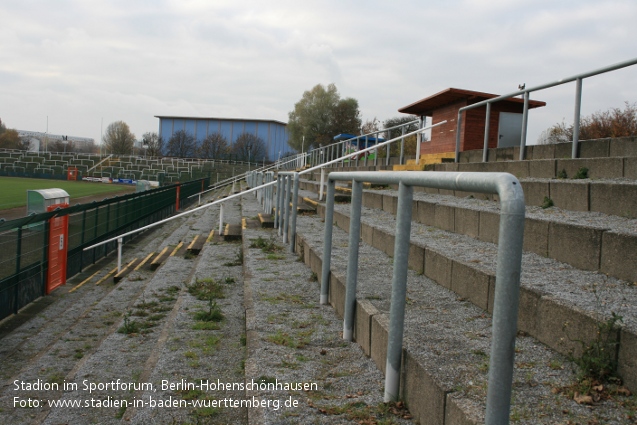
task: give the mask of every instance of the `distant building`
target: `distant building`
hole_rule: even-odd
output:
[[[208,117],[210,118],[197,117],[155,116],[159,121],[159,136],[168,141],[175,132],[182,130],[192,135],[200,146],[203,139],[212,134],[218,133],[226,138],[231,147],[241,133],[249,133],[261,138],[266,144],[267,160],[276,160],[292,149],[288,146],[288,134],[286,128],[287,124],[276,120],[247,119]],[[264,158],[254,158],[259,161]]]
[[[84,152],[91,152],[95,146],[95,142],[93,138],[89,138],[73,136],[51,134],[47,133],[31,131],[16,130],[20,138],[26,138],[31,142],[30,151],[47,151],[48,143],[59,141],[65,141],[72,142],[74,146],[74,150]]]

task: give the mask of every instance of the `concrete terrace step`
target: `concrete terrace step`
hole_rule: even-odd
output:
[[[248,409],[248,423],[252,425],[325,423],[334,424],[383,423],[403,424],[410,423],[406,411],[382,404],[382,374],[356,344],[342,342],[340,335],[342,324],[331,307],[318,305],[318,286],[310,270],[276,238],[272,229],[248,226],[243,229],[247,355],[245,366],[245,382],[260,381],[267,383],[292,383],[293,389],[276,391],[252,390],[246,392],[246,399],[280,401],[279,409]],[[259,210],[258,202],[250,195],[242,198],[242,214],[253,217]],[[297,383],[308,384],[310,390],[296,389]],[[296,404],[292,407],[283,405],[288,400]],[[265,246],[266,252],[257,246]],[[391,414],[392,409],[400,415]]]
[[[588,168],[588,177],[596,179],[619,179],[624,178],[633,180],[637,179],[637,157],[610,157],[604,158],[556,159],[515,161],[463,163],[445,163],[426,166],[425,171],[440,171],[483,172],[487,171],[494,172],[508,172],[519,178],[558,178],[561,172],[565,172],[567,178],[573,178],[581,168]]]
[[[260,224],[261,223],[261,228],[273,228],[274,226],[274,220],[272,214],[268,214],[260,213],[258,215]]]
[[[526,216],[524,250],[561,261],[584,270],[598,271],[631,282],[637,281],[637,270],[634,266],[637,262],[637,220],[600,213],[573,212],[555,208],[546,208],[528,206]],[[470,236],[480,240],[497,243],[499,230],[499,205],[495,202],[478,199],[461,199],[452,195],[436,195],[415,191],[412,214],[412,221],[437,227],[448,231]],[[397,190],[363,190],[363,206],[386,211],[395,215],[397,203]],[[318,193],[318,183],[302,180],[299,187]]]
[[[523,256],[519,325],[519,329],[528,333],[561,353],[568,354],[573,350],[578,355],[582,347],[573,340],[590,341],[596,337],[599,324],[609,318],[612,312],[622,315],[624,319],[618,346],[619,371],[626,383],[633,391],[637,390],[637,366],[633,354],[637,348],[637,286],[599,273],[579,270],[560,262],[527,252]],[[489,313],[492,308],[495,280],[495,261],[496,245],[418,223],[412,223],[409,267],[451,289]],[[388,254],[393,256],[395,216],[389,212],[363,207],[363,218],[361,232],[363,242],[370,244]],[[335,205],[334,221],[339,227],[349,230],[349,205]],[[566,322],[574,324],[567,329],[563,329]],[[324,208],[319,208],[319,215],[324,216]]]
[[[187,248],[187,252],[191,253],[193,255],[198,255],[202,249],[206,241],[206,237],[205,237],[201,235],[195,235],[195,236],[192,241],[188,246]]]
[[[490,344],[491,316],[486,311],[420,273],[410,270],[408,274],[407,303],[401,379],[401,393],[415,419],[428,424],[483,424],[487,382],[488,356]],[[511,417],[514,423],[584,423],[597,419],[603,423],[623,423],[631,413],[623,408],[620,400],[598,404],[592,410],[577,403],[562,391],[577,380],[565,357],[529,336],[521,334],[517,337]],[[363,242],[360,247],[360,257],[357,293],[355,339],[381,370],[385,368],[391,287],[392,261],[384,252]],[[297,250],[315,274],[321,275],[324,224],[312,217],[299,217],[297,223]],[[330,301],[340,316],[343,312],[345,279],[347,264],[348,234],[335,226],[333,237],[332,268],[330,280]]]
[[[554,205],[560,208],[573,211],[585,211],[596,212],[630,218],[637,218],[637,181],[629,180],[597,180],[585,179],[579,180],[557,179],[524,179],[520,180],[524,190],[526,204],[532,206],[540,206],[545,203],[545,198],[550,198]],[[441,190],[430,188],[419,188],[414,191],[423,191],[427,193],[453,195],[459,197],[473,196],[479,199],[496,199],[496,196],[458,191]]]

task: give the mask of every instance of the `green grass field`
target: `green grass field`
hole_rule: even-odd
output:
[[[0,177],[0,210],[18,207],[27,205],[27,190],[32,190],[54,188],[59,188],[64,190],[69,194],[72,206],[74,200],[81,197],[94,195],[122,193],[127,193],[134,192],[135,187],[129,185],[107,184],[91,182],[38,179],[11,177]]]

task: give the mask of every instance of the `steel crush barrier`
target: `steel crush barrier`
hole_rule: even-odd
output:
[[[509,417],[516,338],[525,208],[523,191],[518,179],[507,173],[445,172],[331,172],[328,178],[320,300],[321,304],[328,303],[335,188],[335,181],[352,181],[352,198],[350,220],[348,260],[343,335],[344,339],[351,341],[353,336],[362,200],[362,183],[399,184],[392,284],[384,398],[386,402],[396,400],[399,393],[402,348],[413,194],[413,187],[418,186],[442,189],[498,194],[501,206],[493,319],[493,334],[487,390],[486,425],[509,424]]]
[[[528,119],[529,97],[531,92],[538,91],[575,81],[576,85],[575,103],[574,105],[573,144],[571,157],[574,159],[579,157],[579,150],[578,152],[580,119],[582,88],[582,83],[583,79],[637,64],[637,58],[626,61],[569,77],[560,79],[556,81],[524,89],[518,91],[479,102],[463,107],[458,110],[458,115],[456,133],[455,162],[459,163],[461,129],[462,121],[462,113],[467,110],[477,108],[486,105],[486,110],[483,155],[483,162],[488,162],[488,144],[491,104],[503,100],[509,99],[522,94],[524,100],[520,146],[519,160],[525,160],[525,151]]]

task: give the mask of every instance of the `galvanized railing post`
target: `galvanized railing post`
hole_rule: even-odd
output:
[[[462,119],[462,112],[460,109],[458,112],[456,131],[456,136],[455,157],[455,163],[459,163],[460,145],[460,139]]]
[[[417,136],[416,157],[416,165],[419,165],[420,159],[420,154],[422,139],[423,138],[422,133],[418,133]],[[424,125],[425,121],[423,116],[419,117],[419,121],[418,125],[419,129],[424,128]]]
[[[325,180],[325,169],[323,168],[321,168],[320,184],[319,191],[319,201],[322,201],[323,199],[324,190]]]
[[[486,424],[508,424],[509,420],[517,326],[523,241],[525,209],[523,192],[520,183],[514,179],[502,179],[498,191],[501,201],[501,206],[496,274],[496,283],[494,302],[492,339],[487,396]]]
[[[403,165],[405,164],[404,149],[404,144],[405,140],[404,137],[405,131],[405,127],[402,127],[400,149],[399,165]]]
[[[224,204],[222,203],[220,204],[219,217],[219,225],[218,232],[219,236],[222,236],[223,234],[223,222],[224,208]]]
[[[483,155],[483,162],[487,162],[488,160],[488,147],[489,139],[490,125],[491,103],[489,102],[486,106],[485,130],[484,138]]]
[[[292,216],[290,224],[290,252],[293,253],[295,252],[296,228],[298,200],[299,180],[299,173],[295,172],[293,176],[293,182],[292,205]]]
[[[520,143],[520,147],[519,160],[524,160],[525,158],[526,142],[528,122],[529,97],[529,91],[524,91],[524,102],[522,120],[521,139]]]
[[[290,207],[291,185],[292,182],[290,173],[285,175],[286,182],[285,189],[284,200],[285,206],[284,204],[285,217],[284,222],[283,237],[284,243],[289,243],[289,237],[288,239],[289,234],[290,212]]]
[[[379,150],[377,149],[375,150],[374,163],[375,168],[377,165],[377,161],[379,154]],[[377,132],[375,135],[376,138],[375,145],[378,145],[379,141],[380,132]]]
[[[368,160],[369,152],[366,152],[365,155],[364,162],[364,166],[367,166],[368,162]],[[366,150],[369,146],[368,145],[368,137],[366,134],[365,139],[365,148]]]
[[[346,288],[343,328],[343,339],[347,341],[352,341],[353,335],[356,300],[357,279],[359,254],[360,228],[362,200],[362,182],[354,180],[352,180],[352,190],[350,219],[348,260]]]
[[[328,304],[329,300],[329,282],[331,266],[332,237],[333,227],[334,200],[335,190],[335,182],[332,180],[327,180],[327,196],[325,210],[325,219],[324,242],[321,279],[320,302],[323,305]]]
[[[389,324],[384,401],[388,402],[397,400],[399,395],[400,371],[401,367],[402,345],[404,329],[404,315],[406,299],[407,276],[409,253],[412,208],[413,198],[413,187],[405,184],[401,180],[399,184],[394,254],[394,262]]]
[[[280,172],[278,177],[281,181],[281,191],[279,195],[279,205],[278,209],[279,219],[279,230],[278,232],[279,236],[283,236],[283,230],[287,223],[285,221],[285,205],[284,200],[285,202],[285,196],[287,179],[285,174]]]
[[[122,258],[122,245],[123,241],[122,238],[118,238],[117,241],[118,245],[117,250],[118,255],[117,260],[117,268],[118,274],[121,270]]]
[[[385,165],[388,166],[389,166],[390,160],[390,144],[386,145],[386,158]],[[392,132],[388,131],[387,137],[387,141],[391,139],[391,133]]]
[[[280,208],[280,201],[282,189],[282,180],[280,174],[277,176],[276,191],[276,198],[274,218],[274,227],[278,229],[277,232],[280,235]]]
[[[579,143],[580,125],[581,102],[582,92],[582,78],[577,78],[576,83],[575,107],[574,110],[573,136],[572,145],[572,158],[575,159],[579,157],[579,152],[578,147]]]

